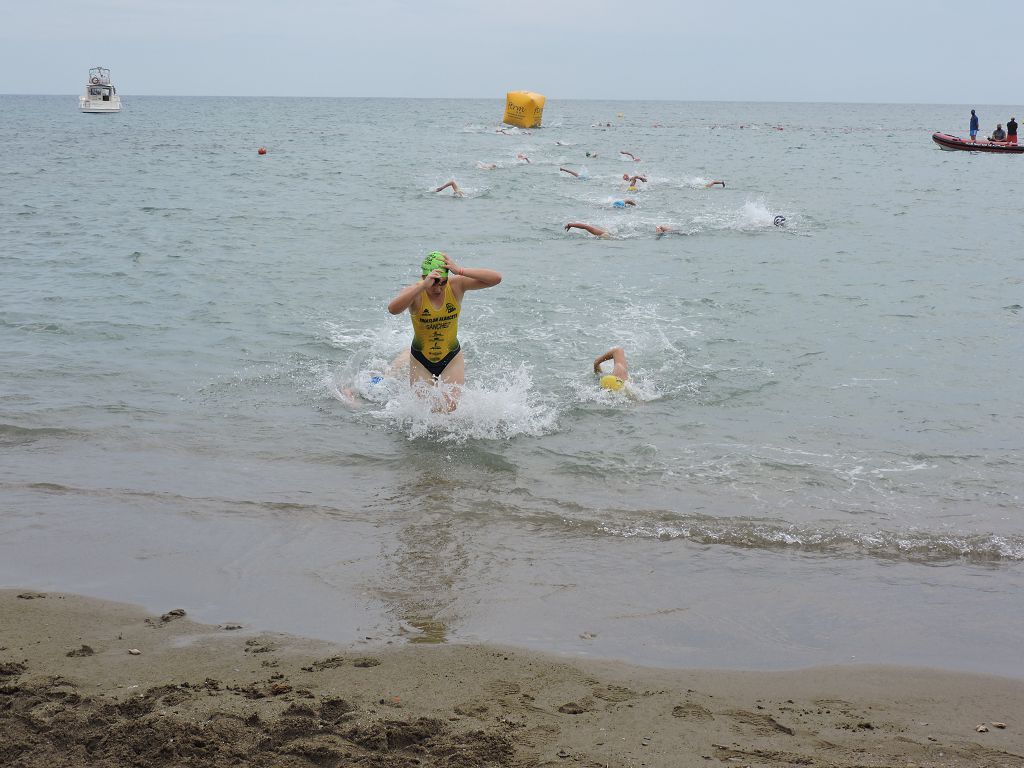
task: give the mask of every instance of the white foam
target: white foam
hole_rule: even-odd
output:
[[[719,231],[726,230],[749,233],[778,229],[774,224],[775,213],[768,206],[764,198],[760,198],[756,200],[748,200],[739,209],[712,211],[695,216],[691,224],[689,234],[694,233],[693,227],[697,227],[695,231],[715,230]]]
[[[685,177],[681,183],[681,186],[685,188],[700,189],[706,188],[706,187],[713,179],[697,176],[695,177]]]
[[[526,366],[520,365],[517,369],[495,376],[482,371],[462,388],[457,408],[450,413],[445,410],[445,398],[452,393],[454,387],[441,383],[435,386],[420,384],[414,387],[405,384],[388,391],[382,407],[369,413],[387,426],[405,433],[409,439],[428,438],[441,442],[461,443],[471,439],[504,440],[523,435],[538,436],[552,431],[556,425],[557,411],[532,389],[532,379]]]

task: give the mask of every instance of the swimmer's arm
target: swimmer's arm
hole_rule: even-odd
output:
[[[569,169],[562,167],[558,169],[563,172],[567,173],[575,177],[577,177],[580,175],[578,173]]]
[[[624,381],[628,378],[628,367],[623,346],[618,346],[612,348],[594,360],[594,373],[601,374],[600,365],[609,360],[614,360],[613,374]]]
[[[578,228],[586,231],[595,236],[605,238],[610,237],[609,233],[605,230],[596,226],[579,222],[568,222],[564,228],[566,232],[573,228]]]
[[[477,290],[495,286],[501,282],[503,276],[498,272],[493,270],[480,268],[460,268],[458,275],[458,281],[460,289],[464,292],[468,290]]]
[[[425,288],[432,276],[440,278],[440,274],[436,269],[420,281],[404,288],[388,305],[388,311],[393,315],[399,314],[407,310]]]
[[[479,268],[465,268],[458,265],[445,253],[445,264],[451,273],[457,276],[456,288],[461,293],[470,290],[477,290],[494,286],[500,283],[502,279],[501,274],[494,270]]]

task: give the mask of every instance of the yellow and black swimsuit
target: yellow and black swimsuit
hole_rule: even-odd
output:
[[[411,355],[435,377],[439,377],[447,366],[461,350],[457,336],[460,307],[455,298],[449,281],[445,288],[442,305],[438,310],[432,306],[425,290],[420,295],[420,310],[412,315],[414,335],[411,346]]]

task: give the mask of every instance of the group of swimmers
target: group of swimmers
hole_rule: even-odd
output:
[[[563,228],[568,232],[572,229],[580,229],[602,239],[610,239],[614,237],[609,231],[595,225],[582,222],[569,222]],[[631,175],[625,172],[621,178],[628,183],[627,191],[634,192],[638,191],[637,182],[647,184],[647,177],[641,174]],[[637,206],[636,201],[630,198],[615,199],[611,206],[618,208],[633,207]],[[683,234],[666,225],[657,225],[655,229],[656,235],[660,237],[666,234]],[[710,189],[719,185],[723,190],[727,184],[722,180],[713,180],[704,184],[704,188]],[[581,174],[560,166],[559,170],[581,178]],[[638,161],[631,153],[620,150],[620,154],[626,155]]]
[[[479,290],[499,285],[502,275],[491,269],[461,267],[446,253],[435,251],[428,254],[421,264],[421,279],[403,288],[387,305],[392,315],[409,312],[413,328],[413,337],[408,355],[404,352],[393,361],[388,370],[393,371],[408,360],[410,385],[415,389],[427,385],[445,384],[441,389],[444,402],[436,408],[449,412],[455,409],[465,380],[465,360],[458,338],[458,321],[466,291]],[[599,386],[610,391],[623,391],[629,376],[625,350],[617,345],[593,361],[593,370],[599,377]],[[568,222],[565,231],[578,228],[602,239],[613,236],[606,230],[584,222]],[[649,182],[645,175],[624,173],[622,178],[630,191],[638,191],[637,185]],[[454,197],[465,196],[454,178],[434,189],[435,194],[450,188]],[[577,178],[587,178],[585,173],[562,167],[558,170]],[[636,200],[626,199],[614,201],[615,207],[637,206]],[[708,188],[726,186],[723,180],[715,180],[704,184]],[[627,151],[620,151],[621,155],[639,163],[639,158]],[[660,224],[656,230],[659,236],[673,230]],[[602,363],[612,362],[611,373],[603,374]],[[478,163],[478,167],[492,169],[498,167],[492,163]],[[520,153],[516,159],[530,164],[529,158]]]
[[[606,229],[591,224],[580,222],[569,222],[563,227],[567,232],[573,229],[580,229],[602,239],[610,239],[614,236]],[[638,192],[638,183],[646,184],[648,180],[645,175],[624,173],[621,179],[628,183],[627,192]],[[436,194],[450,188],[454,197],[463,198],[464,194],[455,179],[451,179],[433,190]],[[636,201],[632,197],[613,200],[611,205],[616,208],[637,207]],[[589,176],[585,169],[578,171],[563,166],[558,170],[585,181]],[[666,225],[657,225],[655,231],[658,237],[668,234],[683,234]],[[704,184],[704,188],[720,187],[724,189],[726,185],[724,180],[712,180]],[[481,169],[492,170],[498,167],[495,163],[478,162],[477,167]],[[639,163],[640,159],[628,151],[620,150],[619,154]],[[519,152],[517,159],[530,165],[530,158]],[[784,223],[785,217],[776,216],[775,226],[781,226],[780,218]],[[597,157],[597,153],[587,152],[587,157]]]

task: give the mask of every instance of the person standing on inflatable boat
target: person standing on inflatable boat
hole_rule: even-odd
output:
[[[427,255],[421,266],[422,280],[404,288],[388,305],[389,313],[396,315],[408,310],[411,316],[414,334],[411,345],[410,384],[442,382],[456,386],[445,395],[449,412],[457,406],[458,390],[465,382],[464,358],[457,336],[459,315],[464,294],[469,290],[477,290],[494,286],[501,282],[502,275],[494,270],[460,267],[446,254],[436,251]]]

